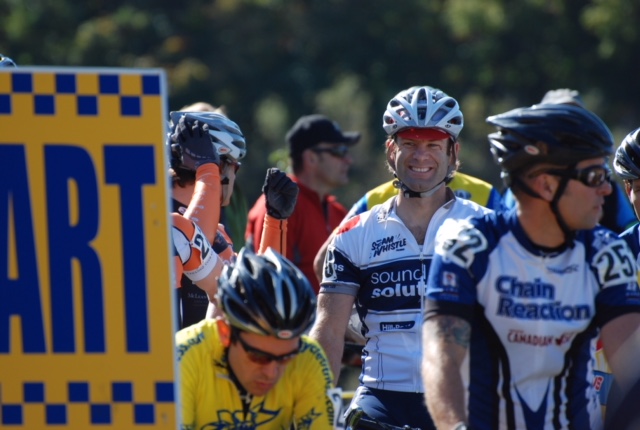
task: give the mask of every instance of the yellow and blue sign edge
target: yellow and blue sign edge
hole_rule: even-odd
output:
[[[171,279],[169,225],[169,193],[164,146],[166,107],[166,79],[162,69],[27,68],[0,69],[0,427],[7,428],[177,428],[173,293]]]

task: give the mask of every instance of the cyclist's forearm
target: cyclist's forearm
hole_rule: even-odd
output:
[[[340,374],[341,365],[341,361],[344,349],[344,331],[341,336],[334,331],[324,327],[323,324],[315,324],[310,333],[310,337],[318,341],[324,350],[332,370],[334,381],[334,385],[336,384]]]
[[[355,298],[354,296],[338,293],[334,294],[321,292],[318,296],[317,311],[316,321],[310,332],[310,336],[319,342],[325,351],[330,364],[334,379],[334,383],[337,382],[340,372],[342,356],[344,348],[344,339],[347,326],[351,311]]]
[[[424,323],[423,330],[423,353],[422,374],[425,390],[426,403],[432,418],[438,429],[451,429],[461,422],[467,423],[465,400],[465,390],[461,375],[460,368],[465,355],[468,338],[466,334],[462,337],[458,337],[460,333],[469,333],[470,329],[467,322],[457,317],[437,317]],[[450,335],[455,332],[455,336]]]

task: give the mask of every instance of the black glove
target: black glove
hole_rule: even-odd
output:
[[[189,169],[196,170],[200,165],[208,163],[213,163],[220,166],[220,158],[208,132],[209,128],[207,124],[201,124],[196,119],[195,121],[187,120],[184,114],[180,119],[171,137],[172,141],[177,143],[180,146],[182,154],[182,164]]]
[[[262,188],[266,200],[267,214],[277,219],[287,219],[292,213],[296,205],[299,190],[298,185],[294,182],[283,172],[276,168],[269,168],[267,172],[264,184]]]

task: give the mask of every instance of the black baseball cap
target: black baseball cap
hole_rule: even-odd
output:
[[[358,142],[361,136],[360,132],[343,132],[338,124],[327,117],[319,114],[314,114],[301,117],[297,121],[286,134],[286,141],[289,147],[289,154],[293,156],[301,153],[305,150],[314,146],[322,142],[333,144],[354,144]]]

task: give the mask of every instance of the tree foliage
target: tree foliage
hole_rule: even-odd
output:
[[[539,101],[548,89],[567,87],[579,89],[588,106],[604,118],[619,142],[629,130],[640,126],[639,82],[634,71],[639,69],[640,35],[636,20],[640,13],[639,0],[525,0],[514,2],[503,0],[405,0],[397,2],[378,0],[198,0],[180,3],[164,0],[95,0],[89,3],[66,0],[0,0],[0,51],[24,65],[160,67],[168,71],[169,93],[168,108],[173,110],[200,100],[223,106],[247,135],[250,152],[238,180],[250,202],[257,197],[266,166],[283,158],[285,130],[301,115],[322,111],[338,120],[345,130],[362,130],[365,139],[355,148],[356,160],[351,184],[337,193],[347,206],[368,189],[388,177],[384,166],[381,118],[387,102],[398,90],[415,85],[432,85],[459,99],[465,113],[465,129],[462,134],[462,170],[501,186],[499,176],[489,154],[486,136],[489,129],[484,120],[487,116]]]

